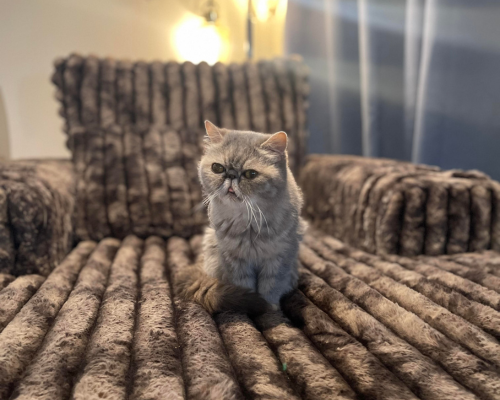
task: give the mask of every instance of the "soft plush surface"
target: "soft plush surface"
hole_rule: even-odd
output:
[[[328,156],[312,155],[302,171],[300,180],[305,196],[307,216],[312,220],[313,224],[337,238],[363,250],[378,254],[398,254],[406,256],[451,254],[491,249],[500,250],[500,184],[478,171],[442,171],[437,168],[390,160],[365,158],[352,156]]]
[[[206,222],[205,213],[195,211],[202,201],[197,175],[197,166],[202,150],[201,142],[204,135],[203,121],[207,119],[222,127],[271,133],[284,129],[291,138],[289,151],[291,167],[295,170],[302,164],[306,150],[306,118],[308,87],[305,68],[301,61],[280,59],[255,63],[225,65],[218,63],[212,67],[205,63],[197,65],[190,63],[130,62],[74,55],[56,62],[53,80],[57,88],[57,98],[61,103],[60,114],[64,117],[68,148],[72,151],[77,181],[75,220],[75,233],[80,240],[99,240],[110,235],[121,239],[131,233],[143,238],[153,235],[167,237],[174,234],[185,238],[199,231]]]
[[[64,257],[73,246],[73,227],[71,219],[74,205],[74,183],[73,168],[71,162],[63,160],[26,161],[0,161],[0,272],[14,275],[31,274],[35,273],[46,276]],[[2,278],[0,278],[0,288],[2,285]]]
[[[0,292],[0,399],[201,399],[388,399],[500,399],[500,253],[490,252],[412,259],[396,256],[377,256],[350,247],[331,237],[313,231],[306,236],[300,252],[301,267],[299,289],[283,302],[283,312],[268,313],[253,320],[244,315],[225,313],[211,318],[200,306],[171,296],[179,271],[193,261],[200,247],[199,236],[189,240],[173,237],[166,242],[156,236],[144,241],[133,235],[122,240],[105,239],[99,243],[81,242],[46,279],[37,275],[20,276]]]

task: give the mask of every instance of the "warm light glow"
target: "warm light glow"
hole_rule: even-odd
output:
[[[282,13],[283,9],[286,13],[287,0],[251,0],[251,10],[252,18],[260,22],[265,22],[277,14]],[[248,0],[237,0],[236,3],[240,11],[246,13],[248,10]]]
[[[224,50],[224,42],[220,30],[216,25],[207,23],[203,18],[195,17],[190,17],[182,22],[176,29],[174,35],[175,46],[182,61],[190,61],[194,63],[198,63],[204,61],[211,65],[221,60]]]
[[[270,3],[277,3],[272,1],[266,0],[253,0],[253,10],[254,14],[258,21],[265,22],[270,16]]]

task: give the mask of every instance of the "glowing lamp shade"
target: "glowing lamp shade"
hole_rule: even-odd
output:
[[[174,40],[178,55],[183,61],[190,61],[196,64],[202,61],[212,65],[218,61],[222,60],[225,47],[222,31],[214,24],[207,23],[203,18],[196,17],[192,17],[183,21],[176,29],[174,33]]]

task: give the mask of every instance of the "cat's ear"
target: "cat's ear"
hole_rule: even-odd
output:
[[[218,143],[222,141],[223,139],[223,134],[221,130],[215,125],[211,122],[207,120],[205,122],[205,126],[207,135],[209,138],[211,143]]]
[[[282,156],[284,155],[287,147],[288,138],[286,132],[281,131],[274,134],[260,146],[263,148],[275,152]]]

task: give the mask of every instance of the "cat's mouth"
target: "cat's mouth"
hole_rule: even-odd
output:
[[[227,194],[230,197],[228,198],[234,199],[238,199],[239,197],[236,193],[233,187],[231,185],[228,189]]]

